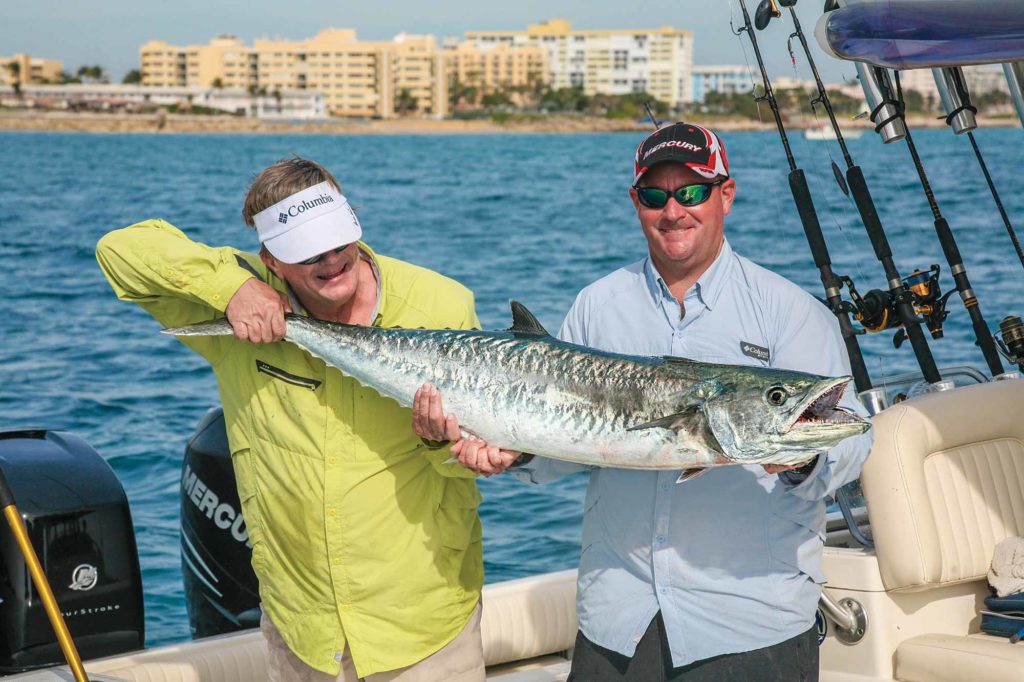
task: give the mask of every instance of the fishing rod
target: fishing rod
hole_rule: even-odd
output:
[[[905,107],[898,71],[894,71],[895,79],[895,89],[886,69],[861,62],[855,61],[859,79],[864,90],[876,132],[880,133],[885,144],[905,138],[917,173],[933,215],[935,230],[958,292],[972,322],[977,344],[981,349],[992,376],[997,377],[1003,374],[1002,364],[993,338],[988,329],[975,294],[972,288],[954,236],[937,203],[918,151],[906,122]],[[937,286],[938,265],[931,267],[935,278],[929,278],[923,273],[918,273],[920,288]],[[845,4],[845,0],[826,0],[824,8],[825,13],[840,9]]]
[[[946,122],[957,136],[966,133],[1008,234],[1023,267],[1024,265],[1024,252],[989,171],[983,155],[973,133],[978,126],[976,117],[977,109],[972,103],[962,67],[933,68],[933,73],[943,106],[946,111]]]
[[[832,270],[830,257],[804,171],[797,166],[766,68],[759,49],[755,32],[744,0],[739,0],[745,25],[733,32],[738,36],[745,31],[750,40],[759,66],[765,92],[759,96],[755,93],[755,100],[769,103],[783,145],[790,170],[789,183],[812,255],[826,293],[827,304],[837,318],[850,361],[855,387],[859,393],[874,391],[857,338],[858,332],[853,326],[850,319],[851,309],[841,298],[843,280]],[[872,398],[880,403],[879,397]]]
[[[0,505],[17,544],[22,553],[47,615],[76,682],[89,682],[79,654],[64,620],[38,557],[31,543],[26,526],[16,505],[14,497],[2,468],[0,468]]]
[[[934,227],[955,283],[956,289],[971,319],[977,342],[993,377],[1001,375],[1004,371],[997,348],[981,310],[979,302],[971,284],[956,241],[950,226],[942,214],[911,133],[905,118],[905,105],[898,71],[894,71],[896,90],[897,112],[906,129],[905,140],[934,219]]]
[[[852,194],[876,256],[883,268],[889,288],[887,292],[876,290],[869,291],[861,298],[850,279],[846,281],[857,312],[855,317],[869,332],[879,332],[889,328],[901,327],[894,341],[898,348],[905,337],[909,340],[925,381],[930,384],[936,384],[942,379],[921,326],[922,321],[918,314],[923,315],[934,339],[942,336],[942,322],[945,317],[945,305],[939,306],[927,295],[938,287],[923,288],[923,295],[919,295],[913,287],[914,278],[919,271],[906,278],[901,276],[893,260],[891,249],[872,196],[861,168],[855,164],[839,125],[830,99],[814,60],[795,9],[798,0],[762,0],[755,13],[755,27],[762,31],[773,18],[781,17],[780,6],[788,8],[794,25],[794,31],[789,38],[789,49],[795,65],[791,42],[794,37],[799,40],[814,77],[818,94],[811,102],[812,108],[819,104],[824,106],[847,167],[845,178],[833,160],[833,172],[845,194]]]

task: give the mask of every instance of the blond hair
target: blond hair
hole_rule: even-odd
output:
[[[292,158],[282,160],[266,168],[255,177],[248,190],[243,205],[242,216],[246,226],[255,227],[254,216],[269,207],[304,189],[327,181],[340,192],[341,188],[334,176],[322,166],[314,161],[296,156]]]

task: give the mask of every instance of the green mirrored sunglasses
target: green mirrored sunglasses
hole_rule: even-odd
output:
[[[638,198],[641,204],[648,208],[663,208],[667,203],[670,196],[674,198],[681,206],[688,207],[696,206],[706,201],[711,195],[715,185],[721,184],[721,180],[713,183],[686,185],[671,191],[654,187],[635,187]]]

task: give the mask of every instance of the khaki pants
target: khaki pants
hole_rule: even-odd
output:
[[[336,677],[310,667],[302,661],[289,649],[277,629],[266,614],[262,614],[260,626],[268,646],[268,679],[272,682],[484,682],[485,674],[480,626],[481,616],[481,607],[479,603],[461,633],[446,646],[413,665],[395,670],[373,674],[365,678],[357,677],[348,646],[343,653],[340,672]]]

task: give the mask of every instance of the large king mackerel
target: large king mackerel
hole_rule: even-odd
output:
[[[637,469],[701,469],[720,465],[758,463],[799,464],[846,438],[868,430],[866,421],[837,405],[850,377],[831,378],[767,368],[703,363],[680,358],[632,356],[603,352],[553,339],[526,308],[513,301],[513,327],[505,332],[384,328],[331,323],[287,314],[285,338],[378,392],[408,407],[419,387],[427,381],[439,389],[447,411],[457,416],[464,431],[506,448],[589,465]],[[163,331],[178,336],[232,334],[228,321],[223,319]]]

